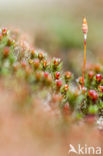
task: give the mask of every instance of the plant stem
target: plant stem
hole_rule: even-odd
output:
[[[83,76],[82,85],[82,89],[84,86],[84,82],[85,72],[86,60],[86,40],[84,40],[84,56],[83,69]]]

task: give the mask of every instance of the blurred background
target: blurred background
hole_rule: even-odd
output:
[[[95,63],[98,64],[100,63],[103,64],[103,0],[0,0],[0,26],[4,26],[17,28],[28,34],[30,36],[30,40],[36,48],[40,48],[47,52],[51,56],[55,56],[59,57],[63,60],[64,66],[64,70],[69,70],[73,72],[75,76],[79,76],[82,74],[83,58],[83,43],[82,22],[83,16],[86,16],[88,24],[87,53],[87,65]],[[68,156],[69,144],[75,145],[80,144],[97,147],[103,147],[103,133],[101,133],[93,126],[93,130],[91,124],[86,125],[81,122],[75,125],[75,120],[71,126],[72,117],[65,120],[62,117],[59,113],[58,109],[55,108],[57,107],[56,98],[58,101],[58,96],[54,96],[54,100],[53,102],[47,97],[51,96],[48,94],[45,100],[42,98],[45,94],[44,89],[40,94],[34,93],[30,99],[28,97],[31,95],[30,88],[24,84],[18,82],[15,86],[15,78],[12,83],[11,79],[4,85],[2,80],[0,78],[0,148],[0,156],[35,156],[33,155],[40,156]],[[31,105],[25,105],[28,107],[24,107],[24,103]],[[28,98],[31,101],[28,103]],[[54,105],[52,110],[52,104]],[[48,106],[50,107],[48,110]]]
[[[67,71],[67,69],[72,70],[77,76],[81,74],[81,70],[83,59],[83,35],[81,30],[82,24],[82,20],[83,16],[86,16],[88,24],[89,29],[88,33],[87,48],[88,53],[87,54],[87,62],[91,63],[95,62],[96,63],[102,62],[103,58],[102,54],[103,48],[102,44],[103,40],[103,1],[99,0],[44,0],[1,0],[0,7],[1,5],[0,12],[0,26],[13,26],[22,30],[30,35],[32,40],[35,47],[43,49],[49,53],[53,56],[58,56],[62,58],[64,62],[64,67]]]

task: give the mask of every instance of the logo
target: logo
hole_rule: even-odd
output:
[[[97,155],[95,154],[99,155],[103,152],[102,151],[101,147],[96,147],[90,146],[89,148],[86,144],[83,146],[82,147],[79,143],[76,149],[71,143],[69,146],[70,148],[68,152],[68,154],[73,153],[81,155],[82,153],[82,155],[85,154],[90,154],[91,155],[92,154]]]

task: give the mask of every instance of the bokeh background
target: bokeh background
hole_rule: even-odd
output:
[[[86,16],[87,18],[89,28],[87,44],[87,51],[88,49],[87,58],[87,62],[95,63],[102,62],[103,40],[103,1],[97,0],[41,0],[17,0],[19,1],[13,0],[1,0],[0,3],[0,25],[5,26],[13,26],[21,29],[29,34],[33,40],[35,47],[40,48],[41,48],[49,53],[54,56],[59,56],[63,59],[64,63],[64,67],[73,71],[77,76],[80,75],[81,71],[83,55],[83,35],[81,30],[82,24],[82,20],[83,16]]]

